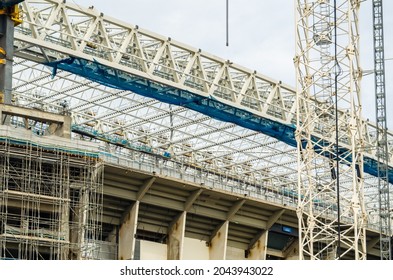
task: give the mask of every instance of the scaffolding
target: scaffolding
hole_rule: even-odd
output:
[[[43,144],[28,140],[0,135],[0,259],[31,259],[35,260],[48,259],[53,260],[76,259],[95,259],[100,252],[93,252],[91,244],[101,239],[102,224],[103,175],[103,166],[98,154],[54,145]]]

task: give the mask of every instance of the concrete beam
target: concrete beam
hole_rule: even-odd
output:
[[[71,138],[71,117],[69,116],[57,114],[41,111],[35,109],[25,108],[10,105],[0,104],[0,118],[1,122],[0,124],[4,124],[5,116],[16,116],[45,123],[49,123],[49,129],[50,133],[59,136],[66,138]]]
[[[144,198],[140,201],[145,204],[157,206],[177,211],[184,211],[184,204],[182,201],[178,201],[171,199],[173,198],[168,198],[159,196],[147,195],[149,196],[144,196]]]
[[[367,242],[367,252],[371,251],[375,245],[379,243],[380,241],[380,236],[378,236],[374,238]]]
[[[152,232],[163,235],[167,235],[168,233],[168,228],[161,225],[160,225],[149,223],[149,221],[139,221],[138,224],[138,230],[144,230],[142,231]],[[153,220],[152,222],[154,222]]]
[[[272,216],[269,219],[266,226],[266,230],[270,230],[270,229],[279,219],[283,214],[285,211],[285,209],[281,209],[279,210],[274,212]]]
[[[120,223],[120,218],[115,217],[111,216],[108,216],[104,214],[102,218],[102,222],[108,224],[115,225],[119,225]]]
[[[375,256],[380,257],[380,250],[374,249],[375,248],[371,249],[368,251],[366,252],[369,254]]]
[[[138,218],[139,208],[139,201],[136,201],[126,214],[123,222],[120,227],[119,234],[118,259],[123,260],[132,260],[134,257],[135,246],[135,242],[136,238],[135,237],[137,229]]]
[[[194,191],[193,191],[190,196],[189,196],[184,204],[184,211],[186,211],[188,212],[191,208],[193,204],[197,199],[203,191],[203,189],[198,189]]]
[[[267,251],[268,233],[270,232],[266,231],[265,230],[254,244],[249,250],[248,257],[248,259],[253,260],[266,260]]]
[[[240,200],[238,200],[230,209],[227,214],[227,220],[230,221],[231,221],[236,214],[240,209],[242,207],[246,200],[244,199]]]
[[[256,235],[250,242],[249,246],[249,250],[250,250],[256,246],[258,246],[257,242],[258,243],[260,244],[261,238],[263,239],[264,234],[269,231],[271,227],[275,224],[285,211],[285,209],[281,209],[273,213],[273,214],[266,223],[266,229],[264,230],[259,231]]]
[[[237,215],[239,216],[234,216],[231,220],[231,222],[234,222],[240,225],[243,225],[259,229],[265,229],[266,227],[266,222],[261,219],[257,219],[252,217],[247,216],[243,216]]]
[[[124,189],[122,189],[105,185],[104,184],[103,193],[105,197],[105,195],[117,198],[120,198],[134,201],[136,200],[136,196],[134,192]]]
[[[229,225],[229,221],[225,221],[222,225],[218,230],[217,232],[211,240],[210,242],[209,251],[210,259],[213,260],[225,260],[226,258],[227,245],[228,233]]]
[[[186,211],[183,211],[177,218],[168,228],[167,243],[167,259],[170,260],[180,260],[182,259],[184,244],[185,231],[186,219]]]
[[[264,230],[259,231],[254,238],[250,241],[249,246],[248,245],[249,258],[253,260],[265,260],[266,258],[267,247],[268,237],[268,233],[270,229],[278,220],[281,217],[285,211],[285,209],[281,209],[273,213],[273,214],[266,223],[266,229]]]
[[[260,241],[260,239],[266,230],[262,230],[258,231],[258,232],[250,242],[248,248],[248,250],[252,250],[250,249],[253,248],[258,241],[259,239]]]
[[[136,199],[138,201],[140,201],[150,188],[156,179],[156,177],[153,177],[146,181],[145,181],[144,185],[140,188],[137,194]]]
[[[282,251],[274,249],[269,248],[268,250],[267,248],[267,255],[269,255],[277,257],[283,259],[281,258],[285,258],[284,257],[282,253]]]
[[[293,241],[291,245],[287,248],[283,250],[284,259],[289,260],[298,260],[300,259],[299,244],[299,240],[297,239]]]

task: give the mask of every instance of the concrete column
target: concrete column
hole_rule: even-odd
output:
[[[70,227],[70,242],[71,242],[69,259],[74,260],[82,260],[82,248],[84,247],[85,239],[85,231],[87,220],[88,211],[89,193],[87,190],[81,189],[79,199],[79,205],[76,206],[75,210],[72,215],[72,224]]]
[[[181,260],[183,255],[184,241],[185,232],[186,218],[186,213],[185,211],[180,214],[180,215],[176,221],[170,226],[168,230],[167,257],[168,260]]]
[[[119,233],[118,256],[119,260],[131,260],[134,258],[135,244],[138,218],[139,206],[139,201],[136,201],[125,216],[123,222],[120,227]]]
[[[213,260],[225,260],[226,258],[227,242],[228,235],[229,221],[227,221],[223,223],[223,224],[218,230],[215,235],[212,239],[210,243],[209,251],[210,259]]]
[[[68,202],[63,201],[63,203],[60,207],[61,210],[60,215],[60,223],[61,221],[60,229],[60,233],[63,238],[64,236],[64,240],[69,242],[70,240],[70,229],[69,225],[70,221],[69,212],[69,202],[67,201]],[[63,260],[67,260],[69,256],[69,250],[68,246],[62,245],[60,255],[61,253],[60,259]]]
[[[257,240],[249,251],[248,259],[253,260],[266,260],[267,249],[268,235],[269,231],[265,230],[267,231],[264,231],[258,240]]]

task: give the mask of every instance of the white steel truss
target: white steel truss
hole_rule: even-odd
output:
[[[225,177],[234,182],[241,188],[247,184],[258,186],[267,186],[273,195],[285,193],[290,195],[292,201],[296,206],[297,194],[297,156],[295,142],[289,145],[280,138],[279,129],[283,127],[295,130],[296,122],[296,96],[294,88],[233,63],[171,39],[104,15],[94,9],[89,9],[59,0],[26,0],[21,6],[23,21],[15,30],[15,61],[13,69],[13,103],[21,106],[34,107],[47,111],[71,114],[73,122],[74,138],[103,143],[102,148],[104,153],[143,158],[143,153],[157,154],[157,164],[185,168],[189,172]],[[154,96],[144,97],[128,90],[118,89],[58,68],[56,73],[45,64],[66,60],[71,58],[87,61],[86,68],[99,64],[109,69],[106,74],[116,73],[131,75],[163,89],[173,88],[192,93],[201,100],[220,101],[212,111],[219,112],[226,108],[238,108],[250,114],[251,118],[262,118],[272,129],[270,134],[243,127],[236,121],[248,118],[241,115],[225,122],[187,108],[187,104],[172,105],[158,100],[166,94],[165,89]],[[359,119],[359,124],[362,128],[365,154],[376,163],[375,145],[377,128],[372,123]],[[375,188],[375,177],[369,171],[364,183],[367,190],[367,206],[374,222],[370,227],[378,223],[375,201],[378,194]],[[324,125],[316,124],[312,129],[312,136],[334,143],[334,135],[326,135]],[[389,167],[393,167],[393,134],[388,132],[390,154]],[[351,148],[351,138],[341,137],[339,145],[345,149]],[[348,184],[352,181],[350,173],[341,175],[341,182]],[[342,122],[348,117],[345,111],[339,110],[339,117]],[[321,110],[331,115],[330,109],[321,105]],[[124,141],[129,144],[126,150],[123,145]]]
[[[364,193],[363,155],[365,148],[363,127],[361,121],[360,81],[362,75],[359,65],[359,46],[358,19],[359,1],[336,1],[324,0],[313,2],[296,0],[296,22],[297,26],[296,41],[297,47],[295,61],[297,72],[297,101],[299,105],[297,113],[297,128],[299,172],[299,202],[298,209],[301,259],[339,259],[344,258],[366,259],[366,238],[365,234],[366,220]],[[349,148],[345,150],[338,146],[334,140],[336,138],[348,140]],[[312,134],[316,126],[320,126],[322,137],[318,138]],[[315,204],[316,200],[326,201],[324,207],[320,208]],[[347,182],[340,181],[342,175],[346,175],[352,179]],[[345,113],[341,116],[335,116],[336,107]],[[332,141],[326,141],[329,137]]]
[[[23,23],[16,28],[15,33],[16,56],[41,63],[47,63],[71,57],[97,62],[112,69],[119,70],[151,81],[163,85],[192,92],[202,98],[218,101],[222,104],[231,106],[291,128],[296,124],[296,98],[294,89],[280,81],[276,81],[254,71],[173,40],[106,16],[93,9],[87,9],[59,0],[28,0],[23,3]],[[359,120],[359,125],[363,126],[364,149],[368,156],[375,161],[375,126],[364,120]],[[100,129],[108,125],[107,131],[125,130],[117,121],[116,117],[103,123]],[[94,118],[87,111],[84,116],[78,116],[80,122],[84,123],[91,122]],[[316,126],[312,130],[312,134],[322,139],[324,133],[322,127]],[[351,146],[350,139],[342,138],[339,143],[347,148]],[[389,133],[389,149],[393,150],[393,134]],[[345,114],[340,110],[340,119],[345,120]],[[390,154],[389,165],[392,166],[393,156]],[[51,79],[49,73],[47,79]]]

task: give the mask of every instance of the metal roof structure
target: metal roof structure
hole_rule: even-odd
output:
[[[73,121],[73,138],[101,143],[102,153],[129,157],[135,152],[156,155],[158,160],[181,165],[195,173],[203,171],[226,176],[233,181],[238,181],[240,186],[261,185],[296,197],[297,179],[297,157],[295,135],[296,115],[295,91],[293,87],[231,62],[138,27],[107,16],[93,9],[84,8],[58,0],[26,0],[22,5],[23,23],[15,28],[15,58],[13,80],[13,103],[20,106],[33,107],[40,110],[70,114]],[[377,215],[376,163],[375,146],[376,134],[374,125],[363,120],[365,164],[366,179],[365,183],[367,207],[370,215]],[[393,170],[393,133],[389,131],[390,169]],[[323,128],[315,125],[314,137],[322,137],[318,130]],[[340,145],[344,149],[349,145],[344,138]],[[333,116],[333,112],[325,112],[321,104],[321,113]],[[341,184],[352,181],[344,176]],[[393,171],[388,180],[393,183]]]

